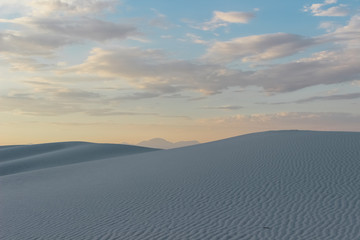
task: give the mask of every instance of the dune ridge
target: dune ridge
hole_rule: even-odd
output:
[[[152,151],[159,150],[151,148],[118,144],[98,144],[86,142],[59,142],[55,143],[50,143],[29,145],[9,146],[3,146],[0,150],[0,176],[5,175],[45,168],[61,166],[64,165],[109,158],[119,156],[142,153]]]
[[[344,132],[282,131],[273,131],[245,135],[224,140],[172,150],[147,152],[143,154],[115,157],[104,160],[88,161],[77,164],[40,169],[0,177],[0,239],[268,239],[360,239],[360,233],[360,197],[360,133]]]

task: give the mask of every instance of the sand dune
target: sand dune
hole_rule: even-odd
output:
[[[207,239],[307,239],[360,239],[360,133],[295,131],[277,131],[245,135],[220,141],[177,149],[156,151],[139,154],[87,161],[75,164],[40,169],[39,165],[31,171],[19,171],[0,177],[0,239]],[[18,151],[5,153],[7,163],[24,159],[29,153]],[[56,150],[59,157],[64,152],[71,160],[71,153],[64,149]],[[30,162],[38,164],[34,155]],[[80,151],[73,158],[81,156]]]
[[[90,161],[118,156],[142,153],[157,150],[150,148],[117,144],[97,144],[85,142],[60,142],[58,143],[54,143],[17,146],[4,146],[0,148],[0,176],[26,171],[77,163],[86,161]]]

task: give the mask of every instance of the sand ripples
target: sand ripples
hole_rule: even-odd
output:
[[[0,202],[0,239],[87,239],[91,240],[122,239],[277,239],[360,239],[360,133],[337,133],[294,131],[281,131],[248,135],[217,142],[184,148],[89,162],[4,176],[0,178],[1,191]]]

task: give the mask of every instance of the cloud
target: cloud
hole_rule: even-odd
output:
[[[88,99],[86,100],[92,99],[96,99],[100,97],[101,95],[97,93],[85,91],[84,90],[72,89],[60,89],[54,93],[54,96],[61,99],[65,99],[73,101],[75,100],[76,101],[80,99]]]
[[[4,0],[0,0],[0,5],[3,12],[2,16],[5,15],[13,15],[18,13],[35,16],[45,16],[56,15],[60,16],[71,15],[83,15],[100,13],[106,10],[113,10],[120,2],[113,0],[90,0],[86,1],[82,0],[12,0],[10,4],[9,1]]]
[[[100,13],[106,9],[112,8],[116,5],[115,1],[106,1],[94,0],[88,1],[72,0],[66,1],[60,0],[54,1],[46,0],[40,1],[35,0],[31,1],[15,1],[13,4],[23,5],[30,9],[27,13],[20,17],[16,13],[14,16],[6,18],[0,18],[0,23],[10,23],[14,30],[3,30],[0,34],[0,50],[7,53],[22,55],[50,55],[60,48],[64,46],[87,41],[95,41],[102,42],[114,39],[123,39],[131,37],[136,37],[141,35],[133,24],[113,22],[96,18],[95,13]],[[4,3],[0,2],[0,8]]]
[[[319,26],[319,28],[324,29],[328,32],[332,32],[336,30],[336,29],[341,27],[340,25],[335,23],[331,21],[327,21],[325,22],[321,22]]]
[[[238,70],[230,70],[222,66],[182,60],[174,60],[170,59],[162,52],[158,50],[145,50],[138,48],[118,48],[106,49],[94,48],[92,53],[84,63],[67,69],[68,72],[76,72],[80,74],[97,74],[98,76],[109,77],[126,80],[130,84],[136,88],[153,92],[151,93],[165,94],[178,92],[184,90],[193,90],[207,94],[214,94],[232,85],[243,85],[238,80],[249,74]]]
[[[311,37],[305,37],[300,35],[285,33],[277,33],[258,35],[254,35],[232,39],[227,41],[216,41],[209,46],[206,53],[202,59],[213,63],[223,64],[230,63],[234,61],[251,62],[257,62],[276,59],[293,55],[306,50],[312,47],[323,44],[332,43],[343,45],[347,48],[360,48],[360,15],[353,15],[348,24],[344,26],[337,26],[330,22],[321,23],[321,27],[327,28],[329,33],[322,35]]]
[[[6,112],[10,112],[23,115],[38,116],[57,116],[69,114],[79,113],[91,116],[155,116],[162,117],[157,113],[138,112],[124,111],[120,111],[115,108],[99,108],[106,103],[99,98],[97,94],[75,90],[75,92],[65,92],[56,94],[57,96],[52,99],[47,96],[36,97],[31,94],[18,94],[11,96],[0,96],[0,111]],[[91,99],[96,100],[91,108],[82,103]]]
[[[102,104],[106,102],[106,99],[101,94],[91,91],[65,87],[60,84],[54,83],[49,80],[40,78],[31,78],[23,81],[27,86],[27,88],[15,89],[7,92],[7,94],[0,95],[0,111],[14,112],[19,114],[28,115],[51,116],[84,112],[88,108],[83,106],[93,106],[93,104]]]
[[[153,112],[127,110],[125,105],[120,106],[118,101],[114,101],[116,100],[96,92],[71,88],[66,88],[46,82],[35,80],[29,80],[24,82],[34,88],[30,90],[13,90],[5,95],[0,95],[0,112],[9,112],[18,115],[41,116],[58,116],[70,114],[81,114],[89,116],[103,117],[112,116],[146,116],[160,118],[173,118],[187,120],[191,119],[190,117],[183,115],[170,115]]]
[[[135,26],[125,24],[115,23],[87,17],[75,17],[77,18],[69,17],[50,17],[39,18],[37,17],[26,17],[14,19],[12,20],[0,19],[0,22],[4,22],[17,24],[26,27],[27,31],[17,31],[16,33],[21,36],[26,40],[31,40],[31,42],[41,45],[45,42],[46,46],[52,45],[56,46],[60,46],[59,41],[62,45],[81,41],[82,40],[88,40],[103,41],[113,39],[123,39],[129,36],[134,36],[139,35]],[[14,33],[12,37],[17,37]],[[10,37],[11,31],[7,37]]]
[[[244,12],[228,12],[214,11],[214,16],[212,20],[214,22],[219,22],[238,23],[248,23],[251,19],[255,17],[254,13]]]
[[[218,41],[210,45],[205,55],[196,61],[171,59],[167,54],[162,51],[154,49],[128,48],[114,48],[108,49],[94,48],[84,63],[67,69],[65,71],[123,80],[142,92],[121,97],[131,99],[137,99],[162,96],[190,90],[202,93],[206,95],[219,93],[231,87],[239,87],[256,86],[261,87],[268,93],[290,92],[304,88],[322,84],[331,84],[354,81],[360,79],[360,70],[358,66],[360,59],[359,39],[360,35],[360,17],[356,15],[350,19],[348,24],[338,28],[334,31],[326,34],[309,38],[298,35],[285,33],[264,34],[238,38],[223,42]],[[235,61],[256,62],[275,59],[293,55],[314,46],[332,43],[339,45],[332,50],[317,52],[309,56],[290,62],[271,65],[266,65],[261,68],[250,71],[243,71],[239,68],[227,66]]]
[[[255,17],[255,13],[249,12],[238,12],[234,11],[226,12],[218,11],[214,11],[213,14],[213,18],[209,21],[202,24],[196,27],[205,31],[214,30],[220,27],[225,27],[229,25],[230,24],[235,24],[233,23],[240,24],[244,24],[248,23]]]
[[[44,116],[56,116],[68,114],[79,113],[91,116],[146,116],[169,117],[176,117],[174,116],[164,116],[157,113],[147,112],[121,111],[118,110],[118,104],[112,104],[113,100],[98,93],[85,90],[67,88],[44,81],[30,80],[24,82],[33,87],[31,90],[20,90],[12,91],[5,95],[0,96],[0,111],[10,112],[23,115]]]
[[[174,25],[170,23],[170,22],[167,17],[167,16],[159,12],[155,9],[151,9],[156,15],[156,17],[151,20],[150,20],[149,24],[152,26],[153,26],[167,30],[168,29],[174,27]]]
[[[21,55],[49,55],[53,54],[55,49],[74,42],[75,41],[66,37],[59,37],[55,35],[51,35],[46,33],[40,33],[25,31],[6,31],[1,33],[0,34],[0,51],[7,53]]]
[[[253,83],[264,88],[267,92],[284,92],[293,91],[307,87],[322,84],[330,84],[353,81],[360,78],[360,71],[359,67],[360,57],[360,49],[345,49],[347,50],[331,51],[325,51],[313,54],[313,56],[309,58],[304,58],[294,62],[287,63],[276,65],[267,69],[257,71],[252,74],[250,78]]]
[[[43,12],[50,14],[58,13],[60,12],[70,14],[79,15],[92,14],[102,12],[105,10],[113,10],[118,5],[118,1],[112,0],[113,1],[103,0],[90,0],[86,1],[80,0],[60,0],[54,1],[48,0],[46,1],[43,0],[39,1],[33,1],[34,8],[43,10]]]
[[[187,116],[177,115],[166,115],[154,112],[134,111],[119,110],[119,103],[98,93],[76,89],[71,89],[54,86],[45,82],[31,81],[26,81],[26,83],[36,87],[30,91],[23,90],[14,92],[12,92],[7,95],[0,96],[0,112],[10,112],[19,115],[42,116],[58,116],[70,114],[81,114],[89,116],[103,117],[110,116],[150,116],[160,118],[178,118],[188,120],[191,118]]]
[[[62,102],[53,101],[43,97],[35,97],[29,94],[19,94],[12,96],[0,96],[0,111],[14,112],[14,113],[26,115],[47,116],[53,116],[72,113],[80,112],[79,106],[69,102],[66,103]]]
[[[45,70],[53,68],[53,65],[50,64],[40,63],[34,59],[27,57],[19,57],[16,56],[12,57],[6,57],[11,66],[11,70],[15,71],[26,72],[35,72],[41,70]]]
[[[253,85],[261,87],[267,92],[275,93],[293,91],[321,84],[330,84],[353,81],[360,79],[360,69],[358,68],[360,49],[360,19],[359,15],[355,15],[350,20],[348,24],[338,28],[333,32],[310,38],[306,38],[298,35],[283,33],[260,35],[238,38],[223,42],[216,42],[208,48],[207,52],[203,59],[214,64],[228,64],[238,60],[245,62],[256,62],[290,56],[314,46],[323,44],[334,43],[338,46],[332,50],[317,52],[308,57],[299,59],[291,62],[272,65],[266,65],[259,69],[255,69],[247,75],[238,80],[244,85]]]
[[[360,93],[352,93],[348,94],[341,94],[326,96],[317,96],[308,98],[295,101],[295,103],[304,103],[316,101],[321,101],[338,100],[348,100],[360,98]]]
[[[158,97],[162,94],[155,92],[136,92],[131,94],[123,96],[119,96],[115,98],[112,99],[112,101],[123,100],[136,100],[152,98]]]
[[[171,58],[165,52],[155,49],[144,49],[133,47],[94,48],[86,60],[81,64],[73,66],[61,66],[59,71],[64,75],[53,76],[63,82],[67,79],[93,79],[98,80],[104,78],[113,81],[118,81],[133,88],[127,94],[117,95],[113,94],[111,99],[103,99],[99,96],[99,102],[130,100],[172,96],[188,91],[194,91],[205,95],[217,94],[231,87],[259,86],[269,93],[287,92],[322,84],[329,84],[354,81],[360,79],[360,75],[358,66],[360,53],[358,46],[360,19],[357,15],[352,17],[348,24],[324,35],[308,38],[296,34],[279,33],[259,35],[237,38],[223,42],[218,41],[209,46],[206,56],[196,60],[180,60]],[[16,51],[29,55],[46,54],[69,43],[80,41],[81,37],[72,32],[71,27],[67,26],[67,21],[63,21],[66,27],[58,26],[57,21],[45,23],[35,23],[39,18],[26,18],[15,20],[32,29],[38,29],[38,32],[27,30],[1,33],[1,47],[13,55],[8,58],[13,70],[21,71],[54,70],[56,64],[48,64],[26,56],[18,56]],[[275,59],[296,54],[316,44],[334,42],[339,44],[336,50],[319,52],[309,57],[290,62],[273,65],[267,65],[261,68],[245,71],[231,64],[238,60],[251,62]],[[72,88],[65,90],[49,91],[49,95],[41,95],[42,99],[73,99],[96,99],[96,94],[76,92]],[[55,29],[60,28],[50,35],[50,25]],[[87,36],[84,31],[86,38],[96,40],[91,34]],[[196,35],[188,35],[188,37],[199,40]],[[112,36],[104,34],[106,39]]]
[[[354,80],[352,83],[353,86],[360,86],[360,80]]]
[[[224,42],[218,41],[211,45],[204,57],[204,59],[219,63],[227,63],[236,60],[241,60],[245,62],[253,62],[274,59],[292,55],[301,51],[313,45],[317,44],[316,40],[311,38],[306,38],[299,35],[284,33],[276,33],[272,34],[255,35],[237,38]]]
[[[132,112],[120,111],[113,109],[105,109],[101,108],[103,109],[93,109],[84,111],[85,114],[92,116],[158,116],[160,115],[156,113],[146,112]]]
[[[341,4],[337,6],[328,7],[328,5],[336,4],[338,0],[326,0],[322,3],[316,3],[309,6],[305,6],[304,9],[305,12],[309,12],[314,16],[327,16],[336,17],[347,16],[350,12],[347,6],[348,5]]]
[[[187,33],[186,36],[187,37],[189,38],[191,42],[198,44],[204,44],[204,45],[208,44],[208,41],[204,40],[199,36],[195,34],[189,33]]]
[[[279,112],[275,113],[264,113],[245,115],[240,114],[227,117],[204,119],[199,120],[199,125],[222,129],[220,131],[232,133],[235,136],[234,132],[253,132],[270,130],[293,129],[315,130],[332,131],[360,131],[360,127],[358,123],[360,120],[360,115],[338,112]]]
[[[238,87],[255,86],[262,87],[265,91],[270,93],[289,92],[316,85],[348,82],[360,79],[360,70],[358,66],[360,59],[360,49],[342,49],[334,51],[325,51],[316,53],[309,57],[300,59],[292,62],[268,66],[267,68],[250,71],[243,71],[227,67],[222,64],[170,59],[164,52],[157,50],[134,48],[115,48],[107,49],[95,48],[84,63],[66,69],[64,73],[72,72],[116,79],[126,82],[141,92],[119,97],[125,99],[136,99],[156,97],[191,90],[206,95],[219,93],[231,87]],[[300,47],[305,44],[296,44]]]
[[[202,109],[220,110],[236,110],[244,108],[241,106],[230,105],[226,105],[224,106],[218,106],[212,107],[206,106],[208,107],[202,107]]]
[[[346,5],[339,5],[341,6],[332,7],[325,10],[316,11],[314,14],[316,16],[347,16],[349,14],[349,10],[346,7]]]
[[[48,83],[45,79],[45,81],[42,79],[38,79],[34,78],[36,79],[26,80],[23,82],[25,83],[32,86],[37,86],[35,87],[39,86],[41,87],[50,86],[53,84],[49,82]]]
[[[348,24],[344,26],[340,27],[339,27],[334,31],[323,36],[321,37],[329,41],[330,41],[343,45],[348,48],[360,48],[360,15],[355,15],[353,16],[352,16]]]
[[[86,39],[98,41],[103,41],[113,39],[123,39],[129,36],[133,35],[137,35],[137,31],[135,27],[131,25],[125,24],[114,23],[101,20],[97,19],[86,18],[72,19],[59,19],[43,18],[41,19],[33,19],[28,22],[37,28],[43,30],[55,33],[63,37],[68,37],[78,39]]]
[[[298,104],[311,102],[318,101],[331,101],[346,100],[350,100],[360,98],[360,93],[351,93],[347,94],[337,94],[325,96],[315,96],[298,100],[289,102],[284,102],[266,103],[258,103],[261,104],[272,104],[277,105],[281,104],[298,103]]]

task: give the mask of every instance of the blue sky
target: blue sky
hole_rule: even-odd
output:
[[[0,0],[0,117],[1,145],[73,140],[80,140],[100,142],[125,142],[133,144],[150,138],[161,137],[172,141],[195,140],[204,142],[251,132],[278,129],[302,129],[360,131],[358,105],[360,101],[360,4],[359,0],[345,1],[328,0],[320,1],[267,1],[263,0],[243,1],[152,1],[138,0],[126,1],[90,0],[22,0],[6,1]]]

